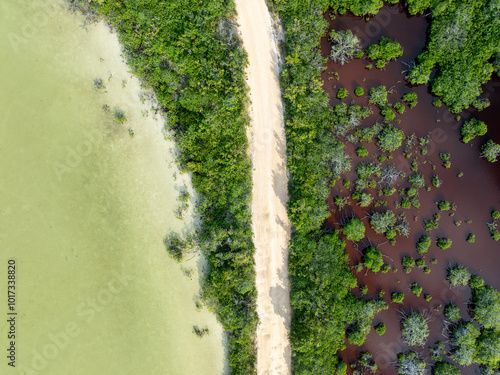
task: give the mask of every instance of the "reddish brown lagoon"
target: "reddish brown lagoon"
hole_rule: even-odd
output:
[[[366,59],[356,59],[343,66],[329,61],[322,75],[325,90],[329,93],[332,106],[341,102],[335,96],[337,89],[343,87],[349,91],[349,97],[343,100],[347,103],[354,99],[357,104],[368,105],[367,97],[356,98],[353,94],[355,87],[362,86],[366,94],[371,87],[382,85],[395,90],[389,97],[389,103],[398,102],[405,93],[413,89],[418,95],[418,105],[413,109],[407,109],[403,115],[396,115],[402,122],[398,125],[408,135],[413,133],[418,137],[430,134],[431,138],[426,157],[415,151],[413,155],[418,156],[419,168],[429,187],[432,174],[438,174],[443,183],[442,188],[422,189],[418,198],[421,204],[419,209],[395,209],[394,202],[400,199],[397,193],[389,197],[377,197],[376,189],[367,189],[377,199],[387,199],[389,208],[396,213],[405,212],[412,230],[408,238],[397,236],[396,246],[391,246],[384,237],[368,229],[365,244],[368,238],[386,255],[385,261],[398,271],[385,274],[362,271],[356,274],[359,284],[368,286],[367,298],[375,298],[380,290],[384,290],[389,309],[379,314],[373,323],[384,322],[388,331],[381,337],[372,329],[363,347],[355,347],[346,342],[347,347],[341,354],[348,364],[354,362],[361,352],[368,351],[373,354],[381,374],[396,374],[393,364],[398,353],[410,348],[401,342],[399,310],[425,310],[432,314],[430,324],[431,334],[425,347],[415,348],[431,366],[427,346],[446,339],[442,335],[443,307],[452,301],[461,307],[462,317],[466,317],[470,293],[467,287],[451,288],[445,278],[447,266],[457,263],[467,266],[471,273],[481,275],[488,284],[500,289],[498,270],[500,262],[500,244],[491,239],[485,223],[490,220],[491,209],[500,209],[500,169],[498,163],[492,164],[479,157],[481,145],[489,138],[500,142],[500,120],[497,112],[500,107],[500,81],[497,77],[482,88],[491,101],[491,106],[479,113],[463,112],[460,122],[444,107],[436,108],[431,104],[434,99],[426,86],[411,87],[404,82],[402,71],[406,69],[404,63],[414,59],[425,45],[427,22],[424,17],[408,17],[399,6],[384,8],[368,22],[361,18],[346,14],[330,21],[330,29],[352,29],[361,40],[363,49],[372,43],[378,43],[382,35],[397,40],[404,48],[404,55],[399,60],[388,63],[384,70],[364,68],[371,62]],[[456,203],[458,207],[453,218],[443,213],[437,229],[430,233],[433,243],[424,258],[432,273],[427,274],[415,267],[409,275],[402,272],[401,257],[405,255],[420,258],[414,244],[425,231],[422,226],[423,219],[429,219],[438,211],[434,202],[443,199]],[[328,203],[332,210],[331,216],[324,225],[328,228],[338,228],[343,216],[353,214],[363,220],[369,228],[367,214],[380,208],[360,208],[354,199],[342,212],[335,211],[334,196],[341,195],[347,196],[351,193],[339,181],[332,190]],[[473,115],[486,122],[490,130],[486,136],[477,138],[467,144],[459,142],[459,125]],[[361,144],[348,143],[346,149],[352,157],[353,170],[341,176],[353,183],[357,176],[353,169],[361,161],[353,150]],[[393,163],[409,175],[409,161],[403,157],[402,146],[385,165]],[[451,248],[442,251],[434,242],[439,235],[451,238],[453,242]],[[351,266],[359,262],[360,255],[351,242],[346,246]],[[451,168],[445,169],[440,163],[439,152],[451,153]],[[391,303],[390,294],[395,291],[405,292],[404,304]],[[418,282],[423,288],[422,296],[417,297],[408,290],[411,282]],[[372,107],[373,113],[361,126],[372,125],[380,116],[377,107]],[[326,35],[321,44],[323,57],[328,57],[330,46]],[[474,374],[475,366],[459,368],[462,374]],[[364,145],[371,155],[379,153],[373,143]],[[469,233],[476,234],[476,242],[472,244],[464,241]],[[399,181],[395,188],[411,187],[405,179]],[[424,301],[423,294],[429,294],[433,297],[430,302]],[[370,155],[363,162],[376,161]],[[430,265],[430,260],[436,258],[438,264]],[[339,80],[333,78],[333,72],[338,72]],[[459,220],[463,223],[459,227],[453,223]],[[463,177],[457,176],[462,171]]]

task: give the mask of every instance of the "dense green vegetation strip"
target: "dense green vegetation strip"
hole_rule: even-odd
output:
[[[251,374],[255,372],[256,353],[254,340],[257,322],[255,281],[250,207],[251,191],[251,164],[247,152],[248,144],[246,136],[246,93],[243,68],[247,65],[246,55],[241,45],[233,19],[235,14],[234,3],[229,0],[170,0],[165,2],[133,0],[102,0],[90,2],[75,0],[87,14],[95,12],[102,14],[111,25],[118,30],[128,61],[136,75],[153,88],[167,120],[167,127],[173,130],[180,152],[179,161],[182,169],[192,172],[193,185],[199,196],[197,211],[202,220],[195,239],[208,259],[209,271],[203,289],[205,299],[216,312],[224,328],[228,333],[229,361],[232,374]]]
[[[337,232],[327,232],[321,228],[329,214],[326,202],[332,182],[351,167],[349,158],[343,150],[343,145],[334,134],[336,117],[329,105],[329,97],[323,90],[320,78],[323,62],[319,49],[320,40],[328,26],[322,15],[330,7],[339,8],[340,3],[312,0],[274,0],[271,5],[283,22],[286,35],[285,63],[281,78],[281,84],[285,106],[285,128],[287,140],[288,169],[291,174],[289,189],[288,213],[293,227],[290,246],[289,269],[291,284],[291,302],[293,313],[290,339],[292,350],[293,370],[295,374],[340,374],[346,372],[346,363],[337,359],[337,351],[343,348],[345,335],[352,344],[361,345],[370,329],[374,314],[387,306],[382,299],[369,301],[354,297],[348,290],[356,285],[356,280],[347,265],[347,257],[344,251],[345,245]],[[366,3],[367,9],[376,8],[375,12],[382,6],[382,2]],[[364,9],[352,9],[358,12],[369,12]],[[361,6],[357,3],[351,6]]]

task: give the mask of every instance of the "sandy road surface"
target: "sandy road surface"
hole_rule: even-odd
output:
[[[287,196],[286,154],[281,97],[278,80],[277,57],[276,47],[272,36],[270,15],[264,0],[236,0],[239,28],[245,49],[249,58],[249,66],[247,70],[251,104],[250,112],[251,122],[250,139],[253,167],[253,186],[252,219],[256,249],[255,259],[256,265],[256,277],[258,296],[257,305],[260,322],[257,332],[257,343],[258,351],[257,368],[258,374],[290,374],[291,370],[290,348],[288,337],[290,318],[289,289],[287,263],[290,225],[287,216],[285,207]]]

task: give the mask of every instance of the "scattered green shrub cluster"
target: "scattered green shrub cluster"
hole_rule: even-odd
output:
[[[454,366],[451,364],[447,362],[437,362],[433,367],[433,375],[459,375],[461,374],[459,370]]]
[[[413,312],[403,318],[401,322],[401,333],[403,340],[407,345],[412,346],[418,345],[419,346],[423,346],[425,343],[429,334],[429,330],[426,318],[421,314],[417,312]]]
[[[364,157],[368,156],[368,152],[366,148],[362,146],[361,146],[356,149],[356,153],[358,157]]]
[[[425,187],[425,180],[422,174],[417,173],[413,173],[413,174],[409,176],[408,181],[414,188],[421,188]]]
[[[426,363],[416,352],[410,351],[409,352],[403,353],[398,354],[397,358],[396,367],[399,375],[426,375]]]
[[[425,230],[429,232],[433,230],[433,229],[437,229],[439,225],[439,221],[441,217],[440,214],[437,213],[433,215],[433,219],[431,220],[424,220],[423,222],[423,226]]]
[[[384,265],[381,252],[373,246],[369,246],[371,247],[366,248],[363,255],[362,259],[366,268],[371,270],[376,273],[380,271],[382,266]]]
[[[421,258],[415,261],[416,266],[421,269],[424,269],[426,266],[425,260]]]
[[[333,110],[333,117],[329,119],[330,125],[333,130],[335,136],[345,136],[348,131],[355,128],[360,124],[362,119],[364,119],[370,115],[371,111],[369,107],[364,107],[351,103],[349,106],[345,103],[336,104]],[[339,89],[339,92],[343,92],[347,97],[347,91],[340,91],[346,89]],[[342,93],[342,97],[339,97],[340,99],[344,97]]]
[[[440,180],[438,175],[433,175],[431,179],[431,182],[433,186],[437,188],[441,187],[442,183],[442,181]]]
[[[468,121],[465,121],[462,125],[460,131],[462,138],[462,142],[467,143],[476,137],[485,135],[487,132],[487,128],[486,124],[482,121],[475,119],[477,118],[473,118]]]
[[[377,68],[381,68],[385,67],[386,63],[392,59],[395,59],[399,57],[403,54],[403,49],[399,43],[383,36],[378,44],[373,44],[368,47],[366,52],[369,59],[374,60]]]
[[[368,193],[362,192],[364,193],[354,192],[352,196],[353,198],[359,200],[359,205],[362,207],[367,207],[372,203],[373,199],[372,195]]]
[[[404,294],[400,292],[393,292],[391,295],[391,300],[396,303],[402,303],[404,299]]]
[[[484,279],[476,275],[472,275],[469,281],[469,286],[473,289],[479,288],[484,286]]]
[[[496,143],[490,139],[481,147],[481,157],[483,157],[487,160],[492,163],[497,161],[497,158],[500,153],[500,145]]]
[[[364,89],[362,87],[358,86],[359,87],[356,87],[355,91],[355,95],[359,97],[363,96],[364,94]]]
[[[415,261],[412,257],[408,256],[403,256],[401,263],[402,263],[403,269],[405,273],[410,273],[412,268],[415,266]]]
[[[440,153],[439,156],[442,162],[443,167],[448,168],[452,167],[451,166],[451,161],[449,160],[451,155],[448,153]]]
[[[363,223],[360,219],[356,218],[351,218],[353,219],[348,220],[346,224],[345,223],[341,230],[345,236],[347,240],[354,241],[359,241],[365,237],[365,227]]]
[[[447,211],[452,209],[452,204],[450,202],[446,201],[440,201],[438,202],[437,203],[438,209],[441,211]]]
[[[437,99],[433,101],[432,104],[434,106],[437,108],[440,108],[442,105],[442,101],[439,99]]]
[[[386,105],[388,92],[385,86],[376,86],[378,87],[374,87],[370,88],[369,93],[369,102],[375,104],[380,107]]]
[[[461,318],[460,313],[460,308],[452,303],[446,306],[444,310],[444,314],[447,319],[451,322],[454,323],[458,322]]]
[[[436,342],[435,346],[429,347],[429,353],[432,360],[437,361],[442,361],[442,357],[446,354],[446,348],[443,342]]]
[[[421,287],[418,283],[414,282],[415,283],[410,284],[410,289],[412,293],[418,297],[420,297],[421,294],[423,290],[422,285]]]
[[[330,58],[335,62],[337,62],[343,65],[355,57],[355,56],[360,50],[359,44],[359,40],[357,36],[353,34],[351,30],[342,30],[338,31],[332,30],[330,34],[331,50],[330,54]]]
[[[422,235],[417,242],[416,245],[417,250],[419,254],[425,254],[428,250],[432,242],[430,236],[426,235]]]
[[[376,331],[378,335],[382,335],[386,332],[386,328],[385,324],[381,322],[375,326],[375,331]]]
[[[405,111],[405,106],[402,104],[398,102],[396,103],[395,103],[393,107],[396,112],[400,114],[403,114]]]
[[[337,95],[336,95],[338,99],[342,99],[348,96],[348,90],[344,88],[340,88],[337,93]]]
[[[378,367],[374,360],[372,355],[367,352],[363,352],[365,353],[362,353],[358,362],[358,366],[356,366],[360,368],[360,373],[365,373],[369,372],[372,373],[376,373],[378,368]]]
[[[456,264],[448,269],[447,272],[447,278],[453,286],[466,285],[468,285],[470,277],[470,274],[468,270],[463,266],[459,264]]]
[[[448,249],[452,244],[452,240],[448,238],[443,237],[439,237],[437,241],[437,246],[444,250]]]
[[[402,101],[407,102],[409,106],[409,108],[414,108],[418,103],[418,98],[416,93],[414,92],[409,92],[403,95]]]
[[[393,211],[387,210],[383,212],[376,212],[371,215],[370,219],[370,223],[371,227],[376,233],[383,234],[389,239],[393,239],[396,235],[396,227],[397,219]]]
[[[500,292],[489,285],[482,285],[480,286],[476,285],[472,292],[472,301],[474,305],[473,312],[474,319],[486,328],[490,329],[500,330]]]
[[[361,142],[370,143],[372,142],[374,137],[379,133],[382,126],[381,124],[377,123],[373,124],[375,125],[355,130],[355,136],[358,137]]]

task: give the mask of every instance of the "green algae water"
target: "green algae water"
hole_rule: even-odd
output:
[[[223,331],[213,315],[199,306],[200,278],[198,270],[202,261],[196,256],[180,265],[166,255],[163,239],[169,232],[190,233],[194,224],[189,210],[182,221],[175,218],[179,192],[189,185],[189,178],[177,172],[173,157],[175,146],[165,139],[162,120],[151,109],[155,104],[149,92],[143,90],[122,59],[117,37],[103,24],[85,25],[81,15],[70,13],[63,4],[53,0],[36,1],[4,0],[0,3],[0,148],[0,237],[1,339],[0,374],[202,374],[227,374]],[[201,338],[193,333],[193,326],[210,331]],[[117,112],[126,119],[123,123],[115,121]]]

